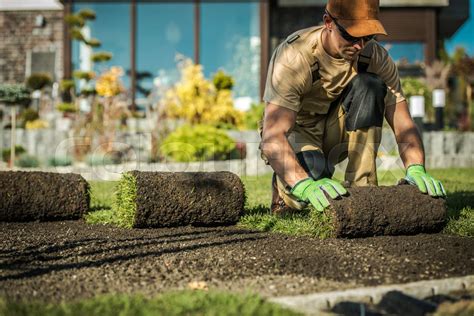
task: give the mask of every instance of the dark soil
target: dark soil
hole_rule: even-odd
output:
[[[81,221],[66,221],[43,223],[0,223],[0,295],[15,299],[37,299],[51,301],[78,299],[106,293],[140,293],[151,296],[166,290],[187,288],[191,284],[204,284],[211,289],[231,290],[237,292],[256,291],[265,296],[289,295],[350,288],[355,286],[389,284],[469,275],[474,273],[474,239],[445,235],[388,236],[359,239],[336,239],[320,240],[307,237],[295,237],[245,230],[234,227],[197,228],[189,227],[153,229],[122,229],[109,226],[88,225]]]
[[[46,220],[79,219],[89,210],[89,203],[90,199],[88,189],[88,184],[84,178],[77,174],[66,174],[39,172],[19,172],[5,171],[0,173],[0,221],[17,221]]]
[[[434,198],[420,192],[416,186],[408,185],[399,185],[397,186],[363,187],[359,188],[348,188],[349,196],[332,202],[334,233],[335,237],[361,237],[381,235],[408,235],[420,233],[431,233],[441,231],[446,222],[447,211],[445,198]]]
[[[242,182],[238,176],[229,172],[143,172],[135,171],[131,174],[136,178],[137,188],[137,211],[133,227],[165,227],[189,225],[202,226],[213,226],[235,224],[243,212],[245,200],[245,194]]]

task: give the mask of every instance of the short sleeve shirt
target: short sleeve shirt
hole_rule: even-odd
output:
[[[331,56],[326,52],[321,43],[321,39],[323,27],[319,26],[305,29],[295,32],[276,48],[270,61],[264,95],[264,101],[296,111],[298,116],[310,114],[326,114],[332,102],[338,98],[346,86],[357,73],[357,61],[350,62],[343,59],[338,59]],[[405,100],[402,91],[398,71],[395,64],[385,49],[375,41],[366,44],[361,54],[371,57],[367,71],[378,75],[387,84],[387,94],[385,98],[386,107]],[[372,52],[367,52],[368,48]]]

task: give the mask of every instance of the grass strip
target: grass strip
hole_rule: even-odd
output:
[[[456,210],[451,210],[449,216],[448,223],[444,229],[443,232],[447,234],[469,237],[474,237],[474,212],[473,208],[469,207],[465,207],[459,212]]]
[[[118,226],[117,218],[115,213],[112,209],[108,208],[110,209],[100,209],[89,213],[85,215],[85,219],[86,223],[91,224],[101,224],[105,225],[109,224]]]
[[[132,228],[134,223],[136,208],[137,186],[136,179],[131,173],[127,172],[122,175],[122,177],[117,186],[117,190],[115,194],[115,198],[112,209],[116,218],[116,225],[127,228]]]
[[[91,205],[91,212],[85,215],[85,221],[90,224],[109,224],[121,227],[132,228],[134,221],[136,209],[136,191],[137,193],[136,179],[131,173],[127,172],[122,175],[120,181],[116,182],[91,182],[91,194],[92,198]]]
[[[287,234],[297,236],[310,236],[325,239],[331,237],[333,233],[332,219],[327,212],[320,212],[312,208],[294,214],[282,216],[276,216],[272,215],[269,209],[261,205],[250,210],[247,210],[247,214],[243,216],[239,222],[239,226],[250,229],[256,229],[264,231],[269,231]]]
[[[114,195],[117,189],[118,181],[90,181],[89,183],[90,195],[91,199],[90,204],[90,211],[108,210],[112,208],[113,201],[114,199]]]
[[[448,212],[448,222],[443,232],[447,234],[470,237],[474,237],[474,171],[473,167],[468,169],[441,169],[429,171],[433,176],[441,180],[448,194],[447,202]]]
[[[176,316],[181,315],[243,315],[272,315],[289,316],[301,314],[283,308],[275,304],[269,303],[258,296],[252,294],[242,295],[232,294],[213,291],[196,291],[186,290],[166,293],[150,299],[140,295],[107,295],[71,303],[63,302],[59,304],[47,304],[36,302],[10,302],[0,298],[0,315],[17,316],[61,316],[76,316],[89,315],[112,316],[119,315],[123,316],[156,315]]]

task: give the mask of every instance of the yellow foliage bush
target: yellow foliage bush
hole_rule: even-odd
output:
[[[181,73],[181,80],[166,92],[163,102],[166,116],[178,119],[183,119],[190,124],[207,124],[219,127],[230,128],[243,128],[244,113],[234,108],[231,90],[224,89],[219,91],[211,81],[207,80],[204,76],[201,65],[195,64],[189,59],[185,59],[179,66]]]
[[[120,78],[123,74],[123,71],[121,67],[111,67],[108,71],[102,73],[96,81],[95,89],[100,96],[111,97],[119,94],[124,91],[124,88]]]
[[[40,119],[38,119],[31,121],[27,121],[25,125],[25,128],[30,130],[31,129],[41,129],[48,128],[49,126],[48,122]]]

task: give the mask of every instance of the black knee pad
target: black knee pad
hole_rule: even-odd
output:
[[[346,131],[353,131],[362,128],[375,127],[382,127],[385,107],[385,103],[384,99],[387,92],[387,86],[380,77],[372,73],[360,73],[355,76],[344,90],[342,96],[342,104],[346,113],[345,115]]]
[[[335,167],[327,160],[322,152],[317,150],[312,150],[310,151],[303,151],[296,154],[298,160],[300,164],[303,168],[313,179],[317,180],[323,178],[331,178],[334,173]]]

